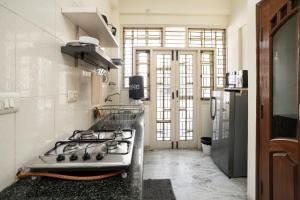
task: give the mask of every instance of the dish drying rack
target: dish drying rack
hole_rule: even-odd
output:
[[[104,121],[105,126],[112,126],[116,127],[116,126],[124,128],[129,128],[136,122],[138,115],[144,112],[144,109],[142,105],[106,105],[108,106],[103,106],[99,108],[95,108],[97,113],[98,118],[99,118]]]

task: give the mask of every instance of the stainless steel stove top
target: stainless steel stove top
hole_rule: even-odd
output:
[[[128,167],[131,163],[132,154],[135,134],[135,129],[124,129],[122,130],[101,130],[97,131],[87,130],[83,131],[79,130],[74,131],[72,135],[64,140],[58,141],[56,142],[54,147],[25,167],[30,169],[32,171],[77,171],[94,170],[99,171],[120,169]]]

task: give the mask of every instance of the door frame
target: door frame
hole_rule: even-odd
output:
[[[265,192],[260,181],[261,175],[261,151],[262,151],[260,146],[262,141],[261,136],[260,117],[261,119],[262,112],[260,104],[261,102],[261,98],[260,77],[261,73],[260,72],[261,67],[260,64],[260,45],[262,34],[262,30],[260,29],[261,25],[261,9],[264,4],[269,2],[271,0],[262,0],[256,4],[256,167],[255,178],[256,176],[255,185],[255,199],[259,200],[261,197],[261,192],[262,188]],[[300,65],[299,38],[298,39],[298,73],[300,73]],[[298,38],[300,34],[300,10],[298,10]],[[300,162],[297,167],[298,173],[297,175],[298,185],[300,180]],[[299,127],[298,130],[298,147],[300,150],[300,144],[299,139],[300,141]],[[298,79],[298,94],[300,90],[300,79]],[[300,95],[298,95],[298,106],[299,112],[300,110],[299,103]],[[269,64],[272,64],[271,58],[269,58]],[[300,161],[300,153],[298,153],[298,160]],[[298,191],[298,200],[300,197],[300,191]],[[262,114],[266,115],[269,113],[264,113]],[[271,182],[268,187],[271,187]],[[286,20],[290,19],[289,16]],[[279,24],[279,28],[282,26]],[[270,45],[269,48],[273,48]],[[299,125],[299,119],[298,121],[298,127]],[[268,80],[272,82],[272,80]],[[288,138],[285,139],[289,140]],[[272,98],[274,97],[269,97]]]
[[[200,65],[201,65],[200,55],[201,51],[212,51],[214,55],[214,75],[216,70],[216,48],[197,48],[193,47],[189,48],[180,48],[158,47],[148,47],[146,48],[142,47],[138,47],[133,49],[134,53],[137,50],[150,50],[150,83],[150,97],[154,95],[152,93],[157,91],[152,87],[156,87],[153,80],[156,79],[156,71],[153,65],[154,61],[155,63],[154,52],[159,51],[170,51],[175,50],[184,52],[185,51],[189,52],[190,51],[196,53],[196,64],[195,73],[197,78],[194,86],[197,92],[194,100],[195,102],[196,118],[198,122],[201,122],[201,106],[209,104],[209,101],[203,101],[199,92],[202,86],[200,77],[201,73]],[[156,134],[153,134],[151,127],[156,127],[155,118],[156,120],[156,112],[150,110],[150,126],[149,135],[150,149],[157,149],[155,145],[153,145],[156,139]],[[202,131],[201,123],[196,123],[195,126],[197,134],[195,136],[197,146],[199,147],[200,144],[199,139],[203,134],[203,129]],[[150,109],[155,107],[154,101],[151,97],[150,101],[146,104],[150,106]],[[215,87],[215,78],[214,76],[214,89]],[[174,148],[177,146],[174,144]],[[135,53],[132,54],[135,56]],[[135,58],[134,61],[135,63]],[[171,144],[170,147],[171,149]]]

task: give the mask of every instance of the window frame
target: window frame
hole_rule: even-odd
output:
[[[151,58],[151,50],[148,48],[143,48],[137,47],[139,48],[133,48],[133,74],[138,75],[138,66],[136,62],[137,60],[137,52],[140,51],[144,51],[148,53],[149,57],[149,63],[147,67],[148,68],[147,71],[148,84],[146,88],[144,84],[144,90],[147,89],[148,91],[148,97],[142,99],[142,101],[150,101],[151,97],[151,92],[150,75]]]
[[[200,48],[198,49],[207,48],[211,48],[215,49],[214,58],[214,64],[215,68],[214,73],[214,90],[220,90],[224,89],[225,85],[225,81],[227,68],[227,59],[228,61],[227,52],[227,40],[226,29],[216,28],[188,28],[188,33],[187,37],[188,43],[188,48]],[[214,47],[207,47],[203,44],[198,46],[191,45],[191,34],[193,30],[200,33],[202,31],[205,35],[206,31],[212,33],[214,32],[215,36],[214,43]],[[218,48],[217,47],[217,38],[216,33],[218,32],[222,32],[223,40],[223,48]],[[218,78],[222,78],[223,82],[222,87],[218,87]],[[223,72],[221,76],[220,75],[216,70],[221,69],[217,66],[223,66],[222,68]],[[219,57],[223,57],[222,62],[222,64],[218,64],[219,58]],[[220,53],[221,49],[222,49],[223,55],[217,55]],[[201,39],[205,40],[205,37],[201,37]]]
[[[223,90],[225,86],[225,78],[226,72],[228,68],[227,65],[228,60],[227,47],[228,49],[227,40],[227,31],[226,27],[222,28],[208,28],[197,26],[173,25],[154,25],[146,26],[142,24],[132,25],[125,25],[127,24],[121,26],[121,30],[122,30],[120,35],[122,43],[121,44],[121,51],[124,60],[124,54],[125,48],[125,39],[124,35],[125,33],[125,29],[161,29],[161,43],[160,41],[161,46],[141,46],[131,48],[133,49],[141,49],[150,51],[150,65],[149,76],[151,76],[151,66],[152,56],[153,50],[160,49],[176,49],[183,50],[187,49],[192,50],[196,50],[200,53],[201,50],[214,50],[214,84],[212,90]],[[223,54],[224,58],[222,62],[223,68],[222,67],[223,73],[223,77],[222,75],[223,83],[223,87],[216,87],[217,77],[216,73],[217,69],[217,48],[202,47],[192,46],[190,44],[190,30],[217,30],[222,31],[222,35],[224,43],[222,44],[224,45],[223,50]],[[166,47],[166,27],[184,27],[186,31],[185,36],[185,42],[186,42],[184,47]],[[200,81],[198,92],[201,92],[200,96],[200,100],[205,102],[209,100],[209,98],[202,98],[202,78],[200,77],[199,83]],[[132,75],[136,75],[136,71],[135,61],[135,52],[132,52],[133,56],[132,57],[133,62],[132,63]],[[121,81],[123,90],[127,90],[129,87],[125,87],[124,80],[124,70],[122,67],[122,74]],[[202,75],[202,69],[200,69],[200,75]],[[149,90],[151,91],[151,82]],[[199,62],[200,60],[200,54],[199,56]],[[148,79],[151,80],[151,77]],[[197,66],[200,67],[202,66]]]
[[[132,62],[131,71],[132,72],[131,76],[136,74],[135,68],[136,68],[134,63],[135,61],[135,57],[134,59],[135,53],[135,49],[140,48],[146,49],[150,49],[152,47],[160,48],[163,47],[164,35],[164,28],[155,26],[156,27],[146,27],[142,26],[138,27],[134,27],[130,26],[130,27],[123,26],[122,29],[121,40],[122,38],[122,54],[124,62],[124,66],[122,70],[122,88],[124,89],[128,89],[125,84],[125,79],[128,78],[129,78],[129,76],[125,76],[125,72],[126,62],[125,53],[126,49],[125,44],[126,39],[125,34],[126,29],[129,30],[131,29],[132,31],[135,30],[156,30],[154,29],[160,30],[160,46],[147,46],[149,45],[143,46],[135,46],[133,45],[134,41],[134,37],[131,41],[132,47],[130,48],[132,53],[131,58],[131,64]],[[148,44],[148,42],[144,42],[147,44]]]

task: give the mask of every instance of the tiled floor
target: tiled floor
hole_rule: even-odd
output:
[[[171,179],[176,198],[178,200],[246,200],[246,178],[232,179],[227,178],[215,165],[210,157],[203,155],[200,151],[194,150],[158,150],[156,151],[146,151],[144,161],[144,179]]]

